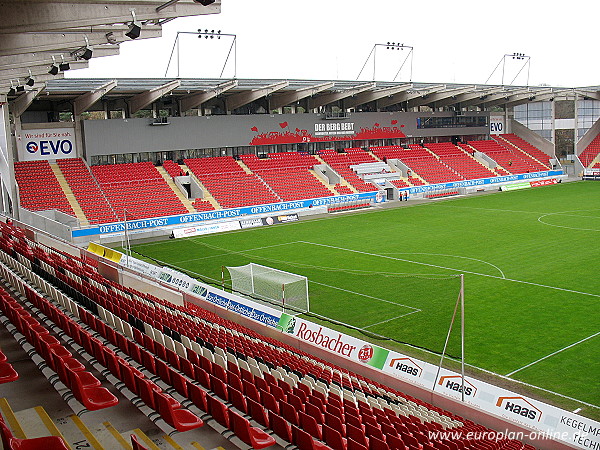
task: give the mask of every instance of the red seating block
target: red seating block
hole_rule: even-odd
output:
[[[203,421],[190,411],[181,408],[179,409],[175,409],[167,394],[158,393],[154,395],[157,400],[158,411],[163,419],[170,425],[179,431],[182,432],[197,428],[203,426]]]
[[[6,425],[3,420],[0,419],[0,432],[4,449],[7,450],[69,450],[68,446],[61,437],[54,436],[50,436],[27,439],[20,439],[15,437]]]
[[[230,423],[233,431],[240,440],[256,449],[260,449],[268,447],[275,444],[275,440],[273,437],[256,427],[251,426],[248,420],[231,410],[229,410]]]

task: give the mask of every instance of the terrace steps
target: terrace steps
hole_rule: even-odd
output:
[[[317,173],[312,169],[308,169],[309,173],[310,173],[322,184],[334,195],[338,195],[333,186],[327,183],[317,175]]]
[[[189,212],[195,212],[195,209],[190,201],[181,191],[174,182],[173,179],[166,171],[163,166],[157,166],[156,168],[161,175],[172,190],[188,211]]]
[[[203,195],[202,199],[211,203],[211,204],[215,210],[222,209],[217,201],[208,190],[190,169],[185,165],[180,165],[181,169],[190,174],[188,175],[195,180],[195,181],[202,190],[203,191]]]
[[[88,226],[89,222],[77,200],[66,179],[60,168],[57,163],[50,163],[50,166],[59,183],[60,186],[64,193],[71,207],[77,218],[82,226]]]
[[[241,160],[237,160],[238,165],[248,174],[253,174],[252,170]]]
[[[523,150],[516,145],[500,135],[496,135],[497,141],[501,141],[501,145],[505,145],[504,146],[515,150],[519,152],[523,157],[532,159],[538,163],[545,166],[545,164],[532,155]]]

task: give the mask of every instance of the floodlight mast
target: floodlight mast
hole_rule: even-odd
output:
[[[385,44],[374,44],[372,49],[364,63],[356,79],[357,80],[359,79],[368,62],[371,58],[371,55],[373,55],[373,76],[372,80],[375,81],[376,79],[376,61],[377,47],[386,47],[386,50],[400,50],[409,49],[409,50],[405,57],[392,81],[395,81],[398,76],[406,63],[409,57],[411,58],[410,69],[410,74],[409,81],[412,81],[413,61],[413,53],[414,47],[411,46],[393,42],[388,42]]]
[[[530,69],[531,57],[522,53],[518,53],[516,52],[512,54],[506,54],[502,56],[502,57],[490,75],[487,79],[484,84],[487,84],[496,71],[501,64],[502,66],[502,72],[501,85],[504,86],[504,82],[506,59],[509,58],[519,60],[524,60],[523,64],[509,85],[512,85],[516,79],[520,74],[526,65],[528,66],[527,75],[526,86],[529,86],[529,77]]]
[[[200,29],[196,32],[177,32],[176,36],[169,59],[165,72],[165,76],[166,78],[176,49],[177,69],[177,78],[180,78],[180,52],[179,39],[180,35],[194,35],[199,38],[212,39],[216,38],[221,40],[221,37],[228,37],[233,39],[219,76],[222,77],[232,52],[234,53],[234,71],[233,78],[237,78],[237,35],[229,33],[222,33],[221,30],[209,30],[207,29],[203,31]]]

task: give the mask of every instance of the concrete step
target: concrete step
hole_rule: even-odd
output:
[[[90,448],[96,450],[128,448],[121,445],[109,432],[106,428],[102,427],[91,429],[88,426],[82,419],[75,415],[70,415],[66,417],[56,419],[55,422],[67,440],[67,443],[73,448]]]
[[[249,174],[253,174],[253,173],[249,167],[242,161],[241,160],[237,160],[237,162],[242,168],[245,172]]]
[[[86,217],[73,192],[70,187],[59,166],[55,163],[50,163],[50,166],[58,181],[71,207],[77,218],[80,222],[82,226],[86,226],[90,224]]]
[[[156,167],[159,172],[176,195],[188,211],[189,212],[195,212],[192,203],[181,191],[177,186],[170,175],[166,171],[162,166]]]
[[[335,190],[334,186],[327,183],[313,170],[309,168],[309,172],[334,195],[338,195],[338,194]]]
[[[11,407],[6,398],[0,398],[0,410],[4,418],[6,423],[11,430],[14,436],[20,439],[24,439],[27,437],[24,431],[16,417]]]
[[[21,427],[26,438],[35,438],[45,436],[58,436],[63,438],[65,442],[69,442],[69,439],[65,436],[62,433],[46,412],[43,407],[37,405],[36,407],[23,410],[15,413],[15,417],[21,426]]]
[[[214,209],[222,209],[218,202],[216,200],[204,186],[200,181],[192,172],[186,165],[180,165],[181,168],[186,172],[190,174],[190,178],[191,176],[201,188],[203,192],[203,200],[208,201],[212,204]]]

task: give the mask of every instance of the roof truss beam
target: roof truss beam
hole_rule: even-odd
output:
[[[75,99],[74,104],[73,102],[74,114],[77,116],[86,111],[97,102],[106,94],[112,90],[117,86],[117,80],[113,80],[109,82],[92,91],[82,95]]]
[[[409,104],[409,107],[417,107],[423,105],[428,105],[435,104],[439,101],[451,98],[456,98],[456,96],[472,90],[475,87],[473,86],[472,86],[458,88],[440,91],[433,93],[417,99],[412,100]]]
[[[181,80],[175,80],[156,88],[136,95],[132,97],[127,101],[129,109],[129,113],[133,114],[156,101],[162,97],[168,94],[181,85]]]
[[[366,83],[349,89],[345,89],[341,91],[321,95],[311,99],[310,104],[310,109],[314,109],[319,108],[346,98],[357,95],[365,91],[374,89],[376,87],[376,83],[372,82],[370,83]]]
[[[231,80],[224,83],[219,84],[212,89],[195,93],[185,97],[180,100],[180,111],[184,112],[196,107],[216,97],[229,90],[238,86],[238,80]]]
[[[589,99],[600,100],[600,91],[593,91],[579,90],[579,89],[575,91],[575,93],[582,97],[588,97]]]
[[[41,88],[28,91],[19,96],[19,97],[10,103],[10,109],[15,117],[20,117],[27,109],[31,104],[39,95],[45,87],[41,87]]]
[[[250,91],[245,91],[233,94],[226,98],[226,108],[228,111],[232,111],[256,100],[260,98],[265,97],[286,87],[290,84],[287,80],[282,82],[274,83],[270,85]]]
[[[308,97],[314,96],[320,92],[330,89],[334,86],[335,82],[327,82],[288,92],[273,97],[270,104],[271,108],[275,109],[289,105]]]
[[[446,85],[436,85],[416,90],[408,90],[391,96],[386,98],[382,98],[379,102],[379,107],[387,107],[396,104],[410,101],[414,99],[420,98],[433,93],[437,92],[446,88]]]
[[[103,30],[88,32],[81,31],[76,33],[25,33],[1,35],[2,45],[0,48],[0,56],[7,56],[28,53],[51,52],[56,55],[63,53],[67,54],[86,45],[86,36],[88,39],[89,45],[93,46],[110,43],[107,34],[112,33],[110,37],[111,41],[118,43],[124,42],[130,39],[124,35],[128,30],[116,28],[115,30]],[[146,30],[140,38],[147,38],[160,37],[162,33],[161,27],[153,26],[148,28],[143,28]]]
[[[413,84],[403,84],[403,85],[392,87],[368,91],[363,92],[354,96],[346,101],[345,106],[349,108],[355,107],[361,105],[375,101],[386,97],[390,97],[399,93],[404,92],[413,87]]]
[[[500,86],[473,92],[469,92],[456,95],[456,97],[444,99],[436,102],[436,106],[441,107],[448,106],[454,104],[462,104],[471,100],[478,99],[482,98],[484,96],[496,93],[502,90]]]

